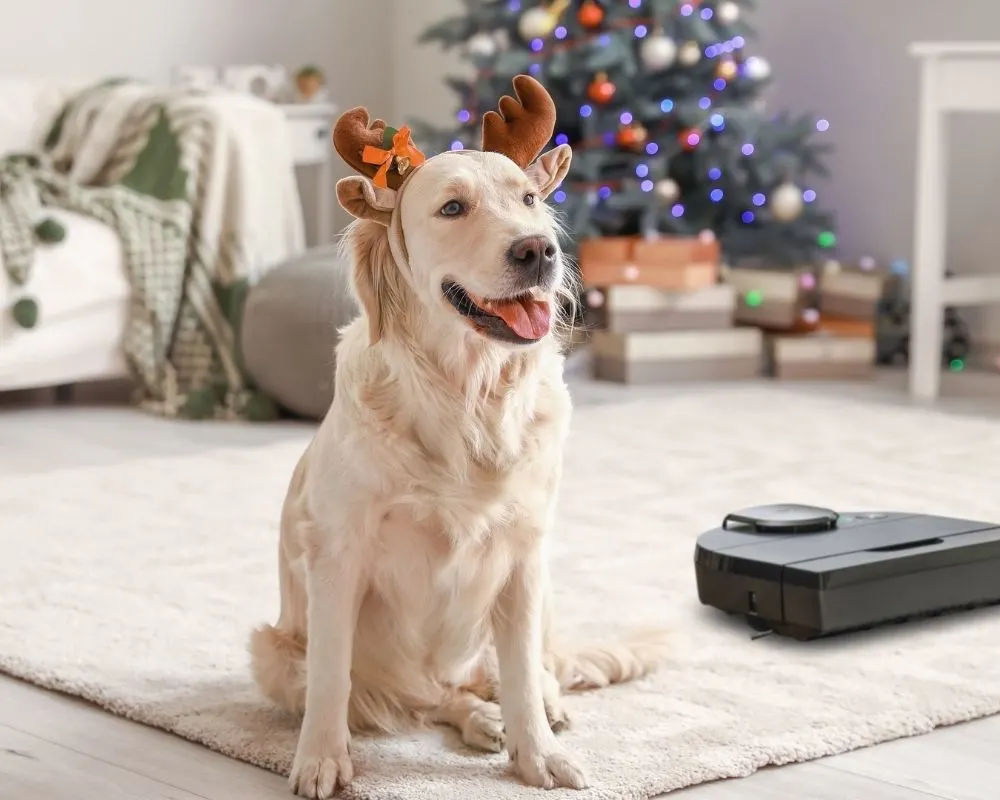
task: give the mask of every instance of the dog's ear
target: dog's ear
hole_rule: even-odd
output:
[[[336,187],[338,200],[341,206],[355,218],[371,220],[388,227],[396,201],[396,193],[393,189],[376,187],[369,179],[361,176],[351,176],[339,180]]]
[[[351,284],[355,295],[364,312],[369,327],[369,344],[375,344],[383,337],[392,322],[391,315],[404,309],[404,288],[390,248],[387,232],[378,225],[355,224],[348,229],[353,266],[351,277]]]
[[[526,172],[536,185],[542,198],[547,198],[561,183],[565,177],[570,167],[572,155],[570,144],[562,144],[543,154],[538,158],[527,168]]]

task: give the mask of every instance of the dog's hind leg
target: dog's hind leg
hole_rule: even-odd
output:
[[[456,729],[461,733],[463,741],[472,747],[489,752],[501,752],[505,743],[504,727],[500,707],[497,703],[486,701],[467,689],[456,688],[448,690],[442,701],[429,715],[429,722],[448,725]]]

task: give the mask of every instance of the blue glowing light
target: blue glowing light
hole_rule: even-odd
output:
[[[648,155],[654,155],[658,152],[659,148],[657,143],[653,142],[650,142],[646,144],[645,150]]]
[[[723,115],[718,113],[714,113],[710,118],[710,122],[714,129],[721,131],[725,126],[725,119]]]
[[[720,202],[723,198],[724,194],[723,190],[717,188],[710,191],[710,199],[716,203]]]
[[[579,112],[581,117],[590,117],[593,111],[592,107],[588,104],[583,104],[580,108]]]
[[[561,26],[556,27],[553,34],[555,38],[560,40],[565,39],[568,34],[567,27],[559,25]]]
[[[557,190],[553,195],[553,201],[556,203],[563,203],[566,199],[567,196],[565,191],[561,190]]]
[[[654,186],[653,181],[647,179],[641,182],[640,187],[643,192],[649,192],[653,190]]]
[[[728,54],[732,53],[736,47],[732,41],[728,41],[723,43],[721,47],[722,52]]]
[[[529,67],[529,72],[534,75],[541,73],[542,65],[539,63],[532,63]]]
[[[740,36],[736,36],[732,41],[734,48],[738,49],[742,49],[746,45],[746,41],[744,37]]]
[[[713,84],[713,88],[717,91],[720,92],[724,90],[727,86],[727,81],[722,78],[716,78]]]
[[[602,135],[602,139],[603,143],[609,147],[615,145],[615,134],[612,132],[607,132]]]
[[[722,170],[716,167],[712,167],[708,172],[709,179],[714,181],[719,180],[722,176]]]
[[[611,41],[610,35],[606,34],[602,34],[598,39],[599,44],[602,46],[608,46]]]
[[[451,141],[450,148],[452,150],[460,150],[464,149],[464,145],[462,141],[458,140]]]
[[[701,18],[705,20],[709,20],[713,17],[714,13],[712,9],[708,7],[702,9],[700,14]]]
[[[560,145],[567,144],[569,140],[567,135],[564,133],[560,133],[555,136],[555,141],[556,145]]]
[[[660,108],[663,113],[669,113],[673,110],[674,106],[674,101],[670,99],[663,99],[660,104]]]
[[[633,120],[633,115],[628,111],[623,111],[620,115],[620,120],[621,124],[626,125],[630,124]]]
[[[537,52],[541,51],[544,47],[544,40],[540,38],[536,38],[531,41],[530,46],[532,51]]]
[[[638,25],[634,30],[634,34],[636,38],[642,38],[646,36],[648,32],[647,26],[643,25]]]
[[[509,0],[507,6],[509,11],[515,12],[520,10],[521,6],[520,0]]]
[[[830,129],[830,124],[828,120],[824,119],[821,119],[816,122],[816,127],[817,131],[824,132]]]
[[[811,203],[815,201],[817,197],[817,193],[811,189],[806,189],[802,195],[803,201],[807,203]]]
[[[763,193],[757,192],[752,197],[752,201],[754,205],[759,207],[765,205],[766,201],[766,197]]]
[[[712,103],[711,99],[708,96],[700,98],[699,102],[699,106],[701,109],[706,110],[711,107]]]
[[[685,208],[683,204],[678,203],[673,206],[671,210],[672,215],[676,218],[682,217],[685,212]]]
[[[719,53],[719,45],[710,45],[706,47],[704,52],[706,57],[710,59],[716,57]]]
[[[648,166],[645,164],[638,164],[635,169],[636,175],[641,178],[647,177],[649,170]]]
[[[694,8],[692,4],[687,3],[681,6],[680,12],[682,16],[689,16],[694,13]]]
[[[459,122],[463,123],[467,123],[471,118],[471,113],[465,109],[461,109],[456,115]]]
[[[598,191],[598,195],[600,199],[606,199],[610,197],[612,193],[611,187],[606,186],[602,186]]]
[[[755,216],[753,212],[748,210],[743,212],[741,216],[742,222],[748,225],[755,221]]]
[[[634,9],[636,9],[640,7],[642,0],[629,0],[629,6]]]
[[[749,156],[753,155],[755,151],[755,146],[751,143],[747,143],[742,146],[741,151],[745,156]]]

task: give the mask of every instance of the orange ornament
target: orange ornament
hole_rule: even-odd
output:
[[[648,132],[646,128],[639,123],[633,123],[629,125],[621,127],[616,135],[616,140],[619,146],[628,149],[637,150],[641,150],[645,144],[648,138]]]
[[[578,13],[578,19],[581,25],[586,28],[596,28],[601,24],[604,18],[604,10],[595,2],[588,0],[580,9]]]
[[[604,104],[610,101],[613,97],[616,91],[616,86],[608,78],[607,74],[602,72],[597,74],[594,79],[588,87],[588,95],[595,103]]]
[[[701,142],[702,136],[701,132],[695,128],[689,128],[681,131],[678,137],[681,147],[686,151],[692,151],[697,148]]]
[[[717,76],[728,81],[734,79],[738,73],[738,66],[734,60],[730,59],[719,60],[716,70]]]

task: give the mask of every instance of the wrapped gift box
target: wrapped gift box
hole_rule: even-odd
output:
[[[737,297],[735,322],[778,331],[804,331],[814,329],[819,317],[815,309],[818,301],[817,280],[813,269],[805,267],[783,270],[738,266],[725,269],[723,276],[725,282],[734,287]]]
[[[589,288],[632,284],[656,287],[667,290],[694,290],[718,283],[720,250],[717,240],[706,241],[699,237],[666,237],[654,239],[635,237],[600,237],[585,240],[580,243],[578,253],[579,265],[584,285]]]
[[[591,339],[595,378],[631,384],[686,381],[750,379],[761,375],[763,336],[757,328],[728,328],[730,329],[619,333],[608,331],[596,331]]]
[[[602,329],[618,333],[713,329],[733,327],[736,299],[734,288],[722,283],[686,292],[665,290],[647,286],[612,286],[587,292],[586,325],[592,329]]]
[[[779,379],[832,380],[871,379],[874,374],[877,352],[874,320],[856,319],[848,317],[835,317],[823,314],[816,331],[802,335],[774,334],[768,336],[766,350],[767,373]]]
[[[842,265],[837,269],[825,269],[821,277],[819,306],[823,314],[874,320],[876,316],[879,302],[885,293],[890,276],[886,271],[877,269],[863,269],[859,266]]]

